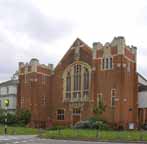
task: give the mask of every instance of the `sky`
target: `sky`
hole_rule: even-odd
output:
[[[74,40],[78,37],[80,38],[91,47],[93,42],[102,42],[103,44],[106,42],[111,42],[115,36],[124,36],[126,40],[127,45],[133,45],[137,47],[137,71],[147,78],[147,65],[146,61],[147,57],[147,0],[61,0],[0,0],[0,81],[4,81],[9,79],[18,68],[18,62],[29,62],[31,58],[35,58],[39,59],[40,63],[44,64],[53,63],[56,67],[56,65],[70,47]]]

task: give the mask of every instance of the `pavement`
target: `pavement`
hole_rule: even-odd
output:
[[[0,136],[0,144],[115,144],[113,143],[115,142],[98,142],[82,141],[78,141],[66,140],[62,140],[46,139],[41,139],[39,138],[35,135],[23,136],[25,135],[17,136],[12,136],[6,135],[8,136]],[[116,144],[124,144],[120,142],[121,143],[115,143]],[[132,144],[138,144],[138,143],[129,143]],[[143,144],[145,143],[141,143]],[[140,143],[139,144],[142,144]]]

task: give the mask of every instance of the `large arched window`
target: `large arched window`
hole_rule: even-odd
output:
[[[73,64],[67,67],[67,69],[65,69],[63,76],[64,83],[63,92],[64,96],[64,100],[68,101],[77,100],[85,100],[85,98],[89,98],[90,84],[91,73],[91,69],[90,66],[84,63],[76,64],[77,63]]]

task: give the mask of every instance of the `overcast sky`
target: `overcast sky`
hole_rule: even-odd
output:
[[[44,64],[52,63],[56,65],[68,49],[73,42],[78,36],[80,38],[91,47],[93,42],[99,41],[103,43],[107,42],[111,42],[114,36],[124,36],[126,39],[127,45],[132,45],[137,46],[138,50],[137,63],[137,70],[143,75],[147,78],[147,9],[147,0],[0,0],[0,81],[8,80],[11,76],[18,68],[18,62],[21,61],[28,62],[33,56],[39,59],[41,63],[46,63]]]

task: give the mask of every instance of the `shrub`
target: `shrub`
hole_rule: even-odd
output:
[[[9,125],[13,125],[17,123],[17,121],[16,114],[10,113],[8,113],[7,118],[7,124]]]
[[[29,110],[26,110],[22,109],[24,110],[20,110],[17,112],[17,116],[15,113],[9,113],[8,111],[7,116],[7,124],[10,125],[17,125],[24,126],[28,124],[30,122],[31,114]],[[1,109],[0,110],[0,124],[4,124],[5,122],[5,110]]]
[[[30,111],[25,109],[22,109],[18,111],[17,114],[17,118],[19,125],[23,126],[27,125],[30,121],[31,117],[31,112]]]
[[[86,129],[91,128],[90,121],[86,120],[87,121],[81,121],[75,124],[74,127],[74,128],[79,129]]]
[[[96,121],[95,125],[95,129],[96,128],[100,130],[110,130],[110,128],[108,124],[103,121]]]
[[[17,123],[17,121],[16,114],[14,113],[9,113],[8,111],[7,116],[7,124],[9,125],[13,125]],[[2,110],[1,108],[0,113],[0,124],[4,124],[5,122],[5,116],[6,118],[5,114],[5,110]]]
[[[93,116],[93,118],[88,119],[90,120],[81,121],[75,124],[74,127],[74,128],[79,129],[95,129],[106,130],[110,130],[110,128],[108,124],[106,122],[102,121],[98,120],[100,121],[96,121],[96,120]]]

